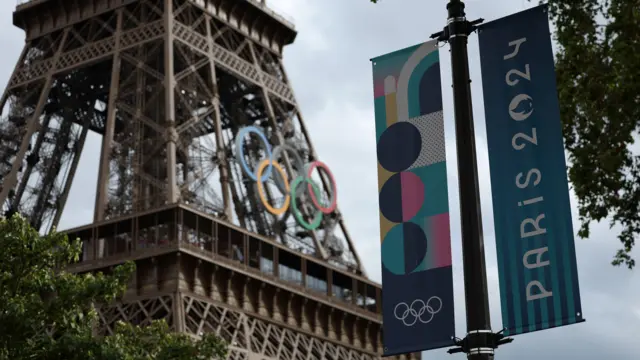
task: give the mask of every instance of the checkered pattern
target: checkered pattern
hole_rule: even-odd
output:
[[[422,143],[421,151],[417,160],[410,166],[408,170],[414,169],[445,161],[446,157],[444,130],[443,112],[439,111],[406,120],[417,127],[421,135]]]

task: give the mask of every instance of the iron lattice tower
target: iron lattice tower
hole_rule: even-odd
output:
[[[307,171],[306,165],[317,158],[282,64],[282,49],[296,38],[295,26],[256,0],[21,0],[13,14],[14,24],[26,32],[25,46],[0,101],[0,202],[6,215],[19,212],[43,232],[58,225],[89,130],[102,135],[102,143],[93,224],[66,231],[84,242],[83,260],[72,268],[74,272],[105,271],[126,260],[134,260],[138,266],[125,297],[114,307],[100,309],[100,332],[108,334],[117,320],[144,324],[153,319],[165,318],[174,330],[195,335],[214,330],[229,342],[231,359],[374,359],[382,353],[380,287],[367,279],[338,209],[327,211],[313,231],[303,228],[290,209],[279,217],[265,210],[258,191],[272,204],[288,204],[288,198],[268,183],[260,189],[241,166],[243,160],[254,170],[268,154],[255,136],[244,136],[243,129],[253,126],[265,135],[266,142],[285,148],[275,157],[289,180]],[[317,178],[318,196],[328,203],[335,192],[326,173]],[[308,221],[315,216],[307,193],[298,194],[299,217]],[[273,166],[274,179],[280,174]]]

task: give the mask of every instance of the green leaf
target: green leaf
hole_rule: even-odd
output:
[[[77,240],[71,241],[63,234],[53,232],[43,237],[18,215],[10,219],[0,219],[0,280],[0,359],[78,360],[209,359],[222,359],[226,357],[226,344],[217,336],[207,335],[197,342],[184,334],[172,333],[164,321],[152,322],[149,326],[140,327],[122,323],[118,324],[115,335],[104,337],[93,337],[92,332],[97,316],[94,304],[107,305],[123,295],[129,278],[135,272],[135,263],[129,262],[117,267],[108,275],[100,273],[77,275],[63,270],[77,259],[82,250],[81,243]]]
[[[629,150],[640,127],[640,34],[640,5],[639,1],[617,0],[576,0],[569,3],[562,0],[549,0],[548,4],[558,46],[556,57],[556,71],[565,145],[570,159],[569,177],[578,200],[579,218],[581,225],[578,235],[584,238],[588,237],[590,223],[607,219],[623,229],[617,237],[623,246],[614,256],[613,265],[625,265],[631,269],[636,265],[631,255],[636,238],[640,232],[640,158]]]

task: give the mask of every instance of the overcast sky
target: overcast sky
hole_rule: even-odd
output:
[[[295,43],[286,49],[283,59],[320,158],[330,166],[336,177],[340,192],[339,203],[359,253],[371,277],[380,281],[380,246],[377,203],[377,185],[372,80],[370,58],[425,41],[431,33],[441,30],[446,18],[445,0],[382,0],[382,4],[372,5],[366,0],[267,0],[270,6],[293,18],[299,34]],[[615,229],[610,230],[607,223],[594,227],[590,240],[576,240],[583,311],[587,323],[518,336],[513,343],[498,350],[497,359],[609,359],[626,360],[637,359],[640,351],[640,270],[634,272],[609,265],[613,255],[618,246]],[[477,37],[472,35],[469,48],[481,187],[481,194],[493,329],[501,328],[494,235],[477,42]],[[448,46],[441,49],[441,63],[448,169],[457,319],[457,335],[462,338],[465,333],[457,178]],[[91,137],[79,169],[62,222],[62,228],[89,223],[92,219],[99,146],[98,137]],[[0,47],[5,55],[0,58],[0,84],[6,84],[24,42],[23,34],[10,23],[15,1],[0,1]],[[467,13],[470,20],[480,17],[490,20],[524,9],[531,5],[523,0],[467,1]],[[447,355],[444,349],[424,353],[424,359],[462,359],[463,355]],[[574,205],[574,229],[578,226]],[[577,203],[572,193],[572,205]]]

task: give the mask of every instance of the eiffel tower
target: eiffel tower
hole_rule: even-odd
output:
[[[26,32],[25,46],[0,101],[0,203],[5,214],[22,213],[34,227],[46,232],[58,225],[89,131],[102,136],[93,224],[65,231],[83,241],[83,258],[71,268],[77,272],[108,271],[127,260],[136,261],[137,269],[121,302],[100,309],[99,334],[109,334],[118,320],[141,324],[164,318],[174,330],[196,336],[215,331],[229,343],[229,359],[378,359],[382,353],[380,286],[367,278],[336,204],[336,184],[327,166],[318,160],[282,64],[282,49],[297,37],[293,24],[267,7],[264,0],[20,0],[13,15],[13,24]],[[418,358],[418,353],[401,357]]]

